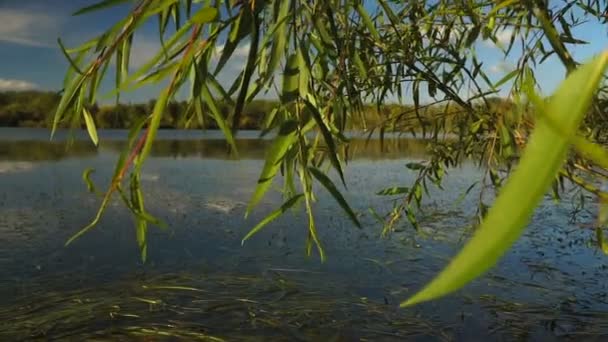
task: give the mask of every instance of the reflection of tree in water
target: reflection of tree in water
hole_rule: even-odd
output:
[[[377,139],[354,139],[349,142],[348,149],[348,159],[391,159],[409,157],[422,157],[426,155],[426,148],[427,142],[423,140],[410,138],[396,138],[394,139],[385,139],[382,143]],[[224,159],[237,159],[234,155],[230,154],[227,144],[223,140],[216,139],[212,140],[159,140],[154,143],[151,154],[157,157],[194,157]],[[266,149],[272,142],[271,140],[255,139],[237,139],[238,159],[264,159]],[[125,145],[120,142],[110,142],[103,146],[118,150]]]
[[[89,157],[98,154],[96,149],[89,141],[76,141],[70,147],[64,142],[32,141],[0,141],[0,159],[18,161],[31,161],[60,160],[69,157]]]
[[[19,161],[29,161],[58,160],[70,157],[89,157],[94,156],[99,152],[89,141],[81,140],[76,140],[69,147],[65,141],[52,142],[44,141],[0,141],[0,159]],[[408,157],[423,157],[426,153],[426,141],[412,138],[387,138],[382,143],[377,139],[353,139],[349,142],[347,155],[349,159],[392,159]],[[194,157],[220,159],[237,159],[235,155],[231,154],[225,141],[218,139],[211,139],[191,140],[178,139],[174,140],[156,140],[152,148],[151,155],[157,157]],[[266,149],[273,141],[264,139],[237,139],[238,158],[243,159],[264,159]],[[126,145],[126,141],[107,140],[100,143],[100,149],[119,153]]]

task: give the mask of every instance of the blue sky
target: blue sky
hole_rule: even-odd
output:
[[[72,46],[104,31],[110,24],[115,22],[127,12],[131,5],[125,5],[83,16],[70,16],[76,10],[99,0],[0,0],[0,91],[29,89],[60,90],[67,64],[56,43],[57,37],[61,37],[68,46]],[[608,47],[608,29],[600,24],[588,23],[574,30],[575,37],[591,42],[587,45],[579,45],[572,49],[575,58],[581,62]],[[478,47],[478,54],[492,78],[499,79],[513,67],[513,59],[504,59],[498,48],[487,42],[479,42]],[[134,67],[139,66],[158,49],[156,23],[153,22],[143,28],[140,34],[136,35],[132,54]],[[550,58],[537,71],[537,77],[545,93],[552,91],[564,76],[564,69],[556,58]],[[236,59],[230,62],[221,80],[226,83],[232,81],[244,63],[247,50],[245,46],[236,52]],[[126,101],[139,102],[154,98],[160,87],[140,89],[123,97]],[[506,31],[499,37],[505,40],[510,38],[510,32]],[[111,78],[104,87],[109,90]]]

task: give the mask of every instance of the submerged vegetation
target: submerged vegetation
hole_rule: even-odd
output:
[[[148,226],[161,224],[145,207],[139,175],[160,128],[167,123],[212,121],[221,130],[232,153],[239,154],[235,138],[245,118],[246,109],[261,94],[276,88],[280,98],[255,119],[265,135],[274,137],[246,213],[250,213],[271,188],[272,181],[282,174],[284,203],[254,227],[248,237],[297,204],[305,207],[307,219],[306,252],[310,256],[315,248],[322,261],[327,257],[316,226],[313,205],[318,195],[312,189],[323,188],[337,201],[355,226],[361,226],[358,217],[339,191],[339,184],[346,186],[348,178],[344,171],[349,141],[343,132],[366,122],[370,102],[381,112],[393,97],[414,104],[410,111],[389,114],[387,119],[371,123],[368,130],[378,132],[418,130],[432,141],[428,160],[407,165],[419,175],[415,181],[391,194],[401,196],[393,212],[380,216],[387,234],[403,216],[417,229],[416,213],[429,186],[440,187],[449,170],[472,158],[485,170],[478,186],[499,196],[493,206],[479,198],[480,227],[465,248],[436,280],[404,304],[409,305],[436,298],[454,291],[490,268],[521,234],[540,199],[551,187],[557,199],[568,181],[601,198],[606,196],[593,183],[606,176],[606,152],[593,142],[606,135],[606,112],[601,104],[606,95],[605,73],[606,52],[580,66],[569,49],[574,45],[586,43],[574,36],[572,28],[594,22],[605,23],[604,0],[579,0],[557,3],[536,0],[474,1],[461,2],[447,1],[229,1],[155,0],[121,1],[107,0],[78,11],[79,15],[120,3],[132,3],[131,11],[104,33],[72,49],[59,44],[70,64],[62,96],[53,117],[52,128],[85,126],[94,144],[98,144],[96,101],[100,80],[113,73],[117,94],[164,80],[169,80],[152,106],[148,107],[140,119],[125,121],[131,133],[94,219],[68,241],[68,245],[97,225],[113,195],[117,193],[132,213],[142,258],[146,260]],[[134,71],[128,62],[135,33],[149,20],[157,20],[163,47],[140,68]],[[481,40],[497,45],[505,55],[517,60],[517,67],[499,80],[492,80],[475,50]],[[538,93],[535,68],[550,59],[561,62],[568,76],[554,95],[544,100]],[[233,84],[223,85],[218,80],[236,48],[248,44],[249,54]],[[503,89],[513,101],[506,112],[490,112],[491,99]],[[179,89],[186,87],[190,95],[181,111],[170,110]],[[427,120],[424,103],[440,109]],[[512,36],[506,45],[497,37],[507,29]],[[505,182],[514,166],[516,171]]]

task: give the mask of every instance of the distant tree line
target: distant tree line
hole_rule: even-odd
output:
[[[442,121],[447,127],[455,126],[456,119],[464,110],[456,104],[420,106],[417,111],[413,105],[391,104],[377,106],[367,103],[349,122],[347,129],[361,129],[383,127],[388,131],[419,131],[424,128],[434,127],[438,121]],[[0,126],[11,127],[49,127],[51,118],[59,102],[61,95],[55,92],[31,91],[0,92]],[[128,128],[134,122],[152,112],[156,100],[151,100],[146,103],[120,103],[113,105],[101,105],[95,104],[89,108],[98,128]],[[167,107],[161,123],[161,128],[177,128],[181,129],[194,128],[216,129],[217,124],[203,106],[202,117],[198,116],[193,108],[188,108],[185,101],[171,101]],[[274,100],[254,100],[245,107],[239,121],[239,129],[264,129],[264,118],[278,103]],[[511,112],[512,104],[506,99],[494,98],[485,103],[488,108],[488,113],[498,117]],[[232,112],[233,106],[229,103],[220,103],[220,110],[226,118]],[[70,127],[71,123],[63,122],[62,127]],[[84,127],[84,122],[79,122],[77,126]],[[191,113],[188,115],[181,115],[185,112]]]

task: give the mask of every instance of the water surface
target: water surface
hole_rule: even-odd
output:
[[[343,193],[361,216],[364,228],[356,229],[324,190],[319,188],[314,217],[329,260],[322,264],[317,256],[306,257],[304,252],[307,224],[302,210],[286,214],[241,247],[241,237],[282,201],[277,187],[246,221],[242,216],[262,166],[267,139],[258,139],[257,131],[239,134],[239,158],[229,154],[218,132],[162,131],[144,168],[142,179],[147,209],[170,225],[166,232],[152,227],[147,264],[140,263],[132,219],[118,201],[113,202],[99,226],[67,248],[63,243],[93,217],[101,200],[87,192],[80,175],[85,168],[94,167],[93,179],[99,188],[106,186],[127,133],[119,130],[101,132],[101,146],[95,149],[82,133],[67,150],[62,131],[57,142],[48,141],[48,130],[0,128],[0,340],[47,339],[80,339],[119,340],[150,336],[160,339],[290,340],[510,340],[569,339],[602,340],[608,332],[607,259],[590,244],[594,235],[580,224],[592,220],[592,213],[581,213],[575,223],[570,219],[574,203],[567,196],[558,204],[548,198],[537,211],[525,235],[491,272],[456,294],[411,308],[399,309],[397,305],[430,280],[462,246],[470,232],[478,194],[475,190],[459,202],[460,195],[482,175],[471,163],[449,172],[443,191],[433,188],[419,215],[420,233],[404,221],[389,238],[380,238],[382,227],[369,215],[368,207],[381,212],[391,209],[391,199],[373,194],[381,187],[406,186],[416,177],[404,164],[425,158],[426,141],[408,138],[380,141],[354,140],[347,169],[348,190]]]

